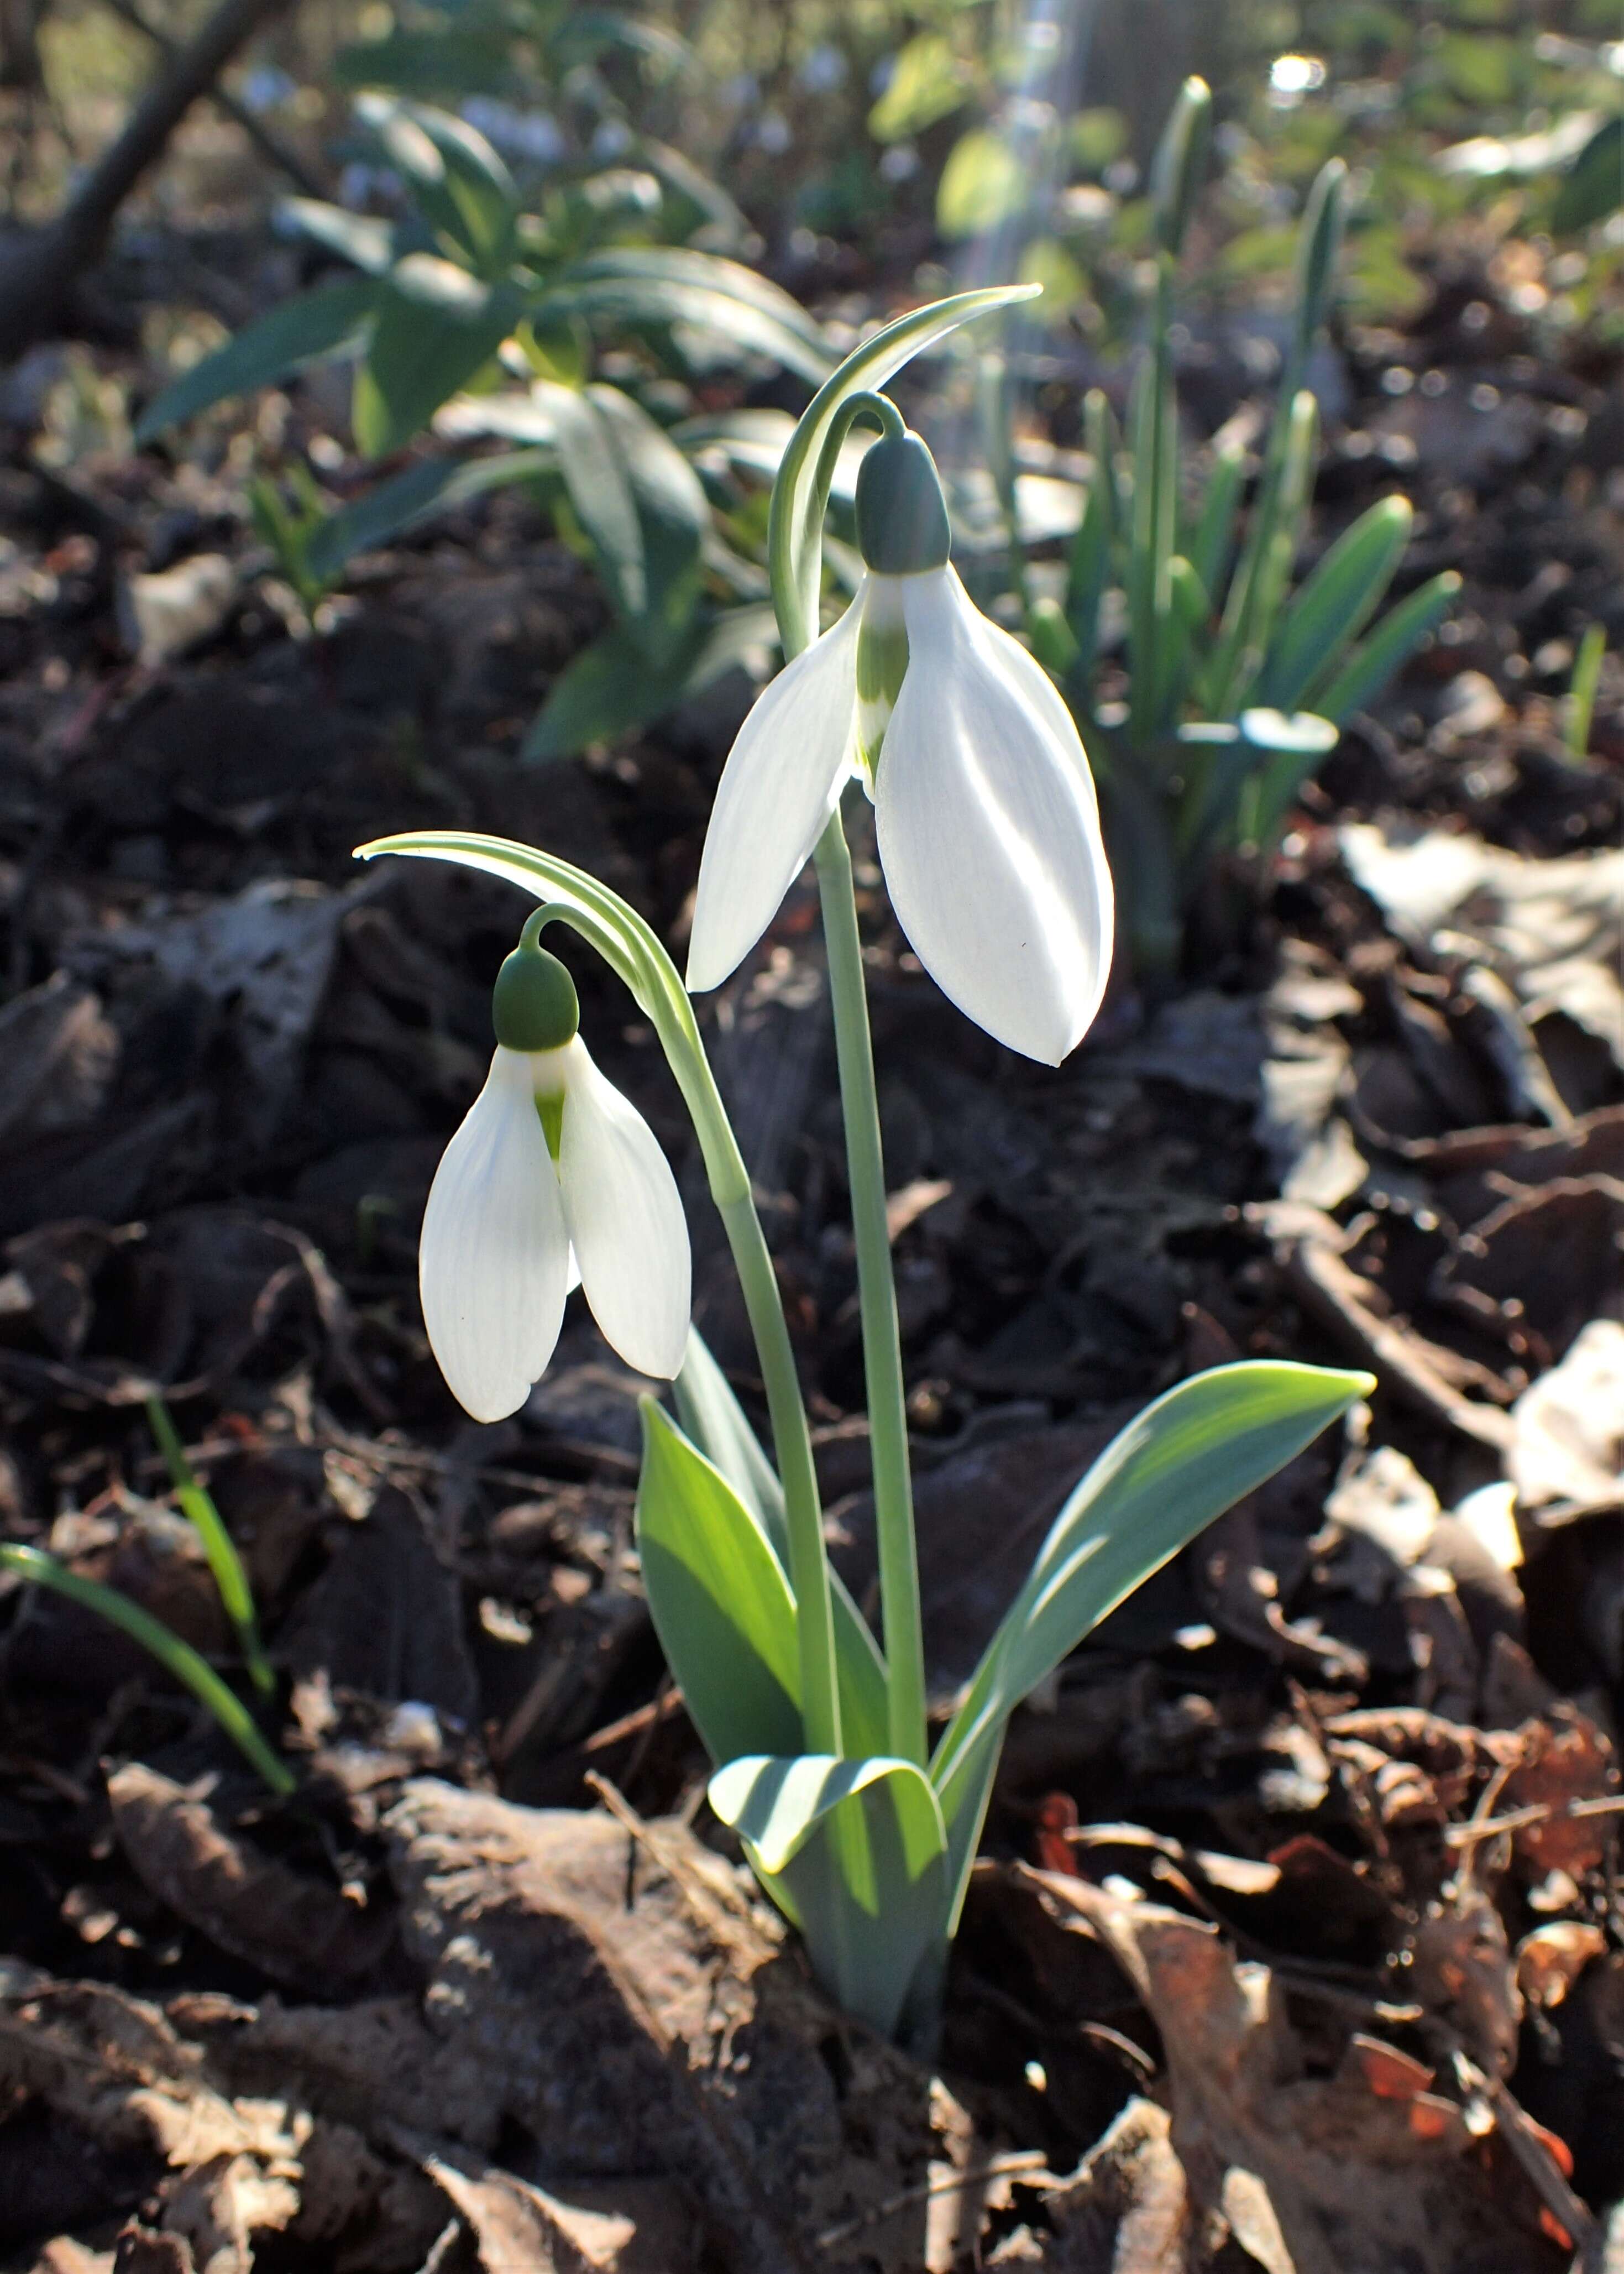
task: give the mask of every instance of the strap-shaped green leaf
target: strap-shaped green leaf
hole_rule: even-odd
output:
[[[1232,553],[1246,463],[1246,448],[1237,436],[1229,435],[1217,442],[1200,511],[1189,540],[1188,557],[1207,593],[1215,600],[1220,597]]]
[[[427,253],[409,253],[373,290],[377,312],[368,352],[357,373],[351,417],[357,441],[366,455],[378,457],[401,447],[425,425],[435,411],[490,360],[524,311],[524,296],[511,282],[485,283],[449,260]]]
[[[1199,1374],[1162,1395],[1119,1433],[1066,1502],[1041,1548],[1029,1577],[987,1648],[963,1703],[942,1740],[930,1768],[953,1845],[956,1878],[961,1879],[974,1851],[971,1818],[984,1803],[987,1759],[1011,1711],[1122,1600],[1215,1517],[1274,1473],[1373,1384],[1367,1374],[1278,1361],[1246,1361]]]
[[[1452,570],[1440,573],[1387,613],[1366,640],[1343,662],[1324,687],[1311,686],[1304,698],[1315,710],[1339,725],[1377,696],[1443,619],[1462,587],[1462,577]]]
[[[746,1752],[796,1749],[801,1741],[794,1606],[781,1567],[759,1526],[719,1471],[695,1449],[651,1399],[643,1399],[643,1460],[636,1499],[636,1538],[653,1623],[695,1727],[714,1760],[727,1762]]]
[[[702,543],[709,516],[704,493],[692,466],[646,411],[618,388],[596,384],[579,391],[540,380],[532,388],[532,398],[551,417],[557,440],[559,463],[575,512],[591,543],[617,614],[637,626],[643,663],[659,668],[692,618],[699,587]]]
[[[352,555],[386,544],[418,523],[485,493],[551,471],[557,463],[552,450],[538,448],[508,452],[481,459],[423,461],[404,469],[324,520],[310,538],[305,558],[310,571],[325,584],[333,583]]]
[[[448,247],[462,254],[481,276],[495,282],[511,257],[519,201],[516,189],[507,166],[489,141],[466,122],[435,107],[373,92],[357,98],[357,117],[377,136],[393,165],[408,179],[421,212]]]
[[[1116,463],[1121,443],[1109,403],[1102,390],[1091,389],[1085,400],[1085,433],[1093,470],[1084,511],[1073,543],[1068,565],[1065,604],[1067,622],[1077,648],[1069,675],[1082,704],[1086,705],[1098,655],[1101,607],[1111,575],[1113,552],[1118,535]]]
[[[556,681],[530,728],[520,755],[529,762],[548,762],[572,756],[596,742],[613,741],[650,723],[682,697],[698,691],[752,651],[771,644],[778,636],[771,609],[762,603],[694,618],[663,662],[650,658],[647,639],[636,626],[618,622],[575,656]]]
[[[138,421],[134,438],[139,443],[224,400],[277,382],[306,365],[346,352],[360,345],[377,305],[380,289],[372,279],[357,276],[326,285],[283,302],[251,323],[162,390]]]
[[[534,310],[538,320],[552,320],[575,312],[590,322],[628,328],[686,324],[723,335],[740,350],[758,353],[816,384],[829,370],[829,350],[820,339],[808,337],[808,320],[798,307],[793,322],[766,284],[739,264],[680,249],[644,249],[635,262],[628,248],[617,253],[597,252],[555,278]],[[747,290],[737,281],[743,277],[757,289]]]
[[[739,1830],[758,1877],[803,1933],[815,1970],[844,2008],[888,2037],[895,2034],[917,1983],[938,1973],[946,1940],[948,1886],[945,1832],[939,1805],[928,1779],[914,1765],[895,1758],[845,1759],[823,1755],[740,1759],[718,1771],[709,1786],[711,1806],[721,1818]]]
[[[369,275],[381,276],[391,267],[396,253],[396,233],[394,224],[377,216],[355,214],[338,205],[308,197],[290,196],[278,201],[277,218]]]
[[[1310,685],[1328,676],[1345,649],[1363,629],[1387,591],[1408,542],[1414,517],[1408,498],[1395,496],[1381,500],[1357,519],[1330,547],[1283,614],[1259,682],[1259,702],[1288,713],[1297,706]]]
[[[880,388],[908,361],[978,314],[1035,295],[1037,286],[990,288],[967,292],[913,312],[885,327],[854,350],[820,388],[784,455],[773,497],[769,547],[787,652],[800,652],[817,634],[823,520],[833,473],[833,461],[825,448],[842,409],[853,395]]]
[[[688,1352],[673,1389],[686,1433],[726,1479],[761,1525],[782,1567],[787,1570],[789,1550],[781,1486],[730,1385],[696,1329],[691,1328]],[[831,1572],[832,1610],[843,1740],[856,1754],[881,1751],[889,1738],[885,1661],[871,1630],[838,1575]]]

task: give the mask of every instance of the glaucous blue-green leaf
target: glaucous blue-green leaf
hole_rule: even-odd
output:
[[[537,448],[469,460],[432,460],[412,464],[326,518],[309,539],[305,561],[312,574],[329,584],[354,554],[384,545],[421,523],[486,493],[554,470],[557,462],[552,450]]]
[[[945,1835],[941,1811],[929,1779],[911,1763],[883,1757],[858,1759],[820,1756],[741,1758],[716,1772],[708,1790],[716,1814],[738,1830],[763,1883],[802,1931],[815,1970],[844,2008],[886,2036],[894,2035],[920,1971],[938,1967],[945,1930],[948,1888]]]
[[[590,543],[617,613],[637,628],[645,666],[658,670],[675,649],[693,614],[701,575],[701,547],[709,516],[703,488],[689,462],[642,408],[617,388],[596,384],[577,391],[543,380],[533,385],[531,397],[553,420],[559,464],[575,512]]]
[[[373,286],[376,312],[370,345],[357,374],[351,418],[357,442],[367,456],[380,456],[400,448],[424,427],[441,404],[470,381],[492,358],[523,312],[525,297],[514,283],[486,283],[454,263],[428,253],[408,254],[380,284]]]
[[[713,1759],[726,1763],[745,1751],[798,1748],[801,1739],[794,1608],[787,1581],[759,1525],[718,1468],[695,1449],[650,1398],[643,1399],[643,1459],[636,1499],[636,1538],[651,1617],[691,1718]]]
[[[378,302],[379,288],[370,278],[344,279],[290,298],[249,324],[168,386],[147,409],[134,428],[138,443],[227,399],[282,380],[306,365],[352,350],[362,343]]]
[[[504,26],[466,25],[435,30],[394,30],[382,38],[353,42],[339,49],[331,67],[342,85],[391,91],[407,95],[450,97],[518,91],[512,35]]]
[[[483,276],[494,281],[511,256],[519,200],[509,169],[488,140],[464,121],[435,107],[372,92],[357,99],[357,117],[380,140],[391,162],[406,178],[424,218]]]
[[[650,658],[646,639],[636,626],[618,622],[576,655],[554,683],[527,734],[520,755],[529,762],[547,762],[570,757],[595,744],[613,742],[649,724],[685,697],[698,691],[777,636],[772,610],[764,604],[754,604],[710,616],[695,615],[683,638],[663,661]]]
[[[973,1855],[989,1764],[1010,1712],[1122,1600],[1217,1516],[1280,1469],[1373,1384],[1369,1374],[1261,1359],[1214,1368],[1174,1387],[1133,1419],[1093,1465],[1057,1515],[1023,1586],[992,1639],[930,1766],[952,1844],[954,1887],[960,1890]]]
[[[723,335],[740,350],[758,354],[817,384],[828,373],[831,354],[805,312],[763,279],[736,263],[688,248],[616,248],[598,252],[574,264],[552,282],[536,312],[545,319],[579,313],[590,322],[631,328],[686,324]]]
[[[1624,204],[1624,116],[1614,116],[1603,124],[1578,154],[1563,176],[1552,211],[1551,226],[1560,234],[1577,232],[1609,217]]]
[[[276,208],[278,219],[369,275],[380,276],[387,273],[396,255],[395,230],[392,223],[375,216],[354,214],[342,207],[316,199],[289,196],[280,200]]]
[[[1389,611],[1324,684],[1312,683],[1304,698],[1318,712],[1339,725],[1378,696],[1447,614],[1462,584],[1458,571],[1441,572]]]
[[[760,1524],[782,1567],[787,1570],[789,1552],[781,1484],[726,1380],[697,1330],[691,1329],[688,1352],[673,1389],[687,1434],[725,1476]],[[832,1610],[844,1743],[858,1753],[878,1752],[888,1741],[889,1724],[884,1660],[867,1623],[838,1574],[831,1572]]]
[[[1409,540],[1414,516],[1408,499],[1395,495],[1380,501],[1359,516],[1334,543],[1283,613],[1259,684],[1259,700],[1272,708],[1289,712],[1298,704],[1310,685],[1324,678],[1352,640],[1361,632],[1387,590]]]

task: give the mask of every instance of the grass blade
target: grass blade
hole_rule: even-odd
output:
[[[284,1796],[295,1790],[293,1773],[273,1752],[242,1702],[197,1652],[125,1595],[76,1573],[46,1552],[23,1545],[0,1544],[0,1569],[9,1570],[28,1584],[44,1585],[101,1615],[139,1644],[199,1700],[274,1792]]]
[[[162,1398],[155,1395],[145,1401],[149,1425],[168,1466],[176,1500],[199,1538],[222,1602],[237,1633],[245,1666],[257,1690],[267,1698],[275,1695],[276,1679],[260,1638],[251,1585],[237,1547],[209,1493],[198,1482]]]
[[[1603,623],[1593,621],[1588,626],[1581,642],[1571,680],[1564,738],[1568,755],[1576,762],[1583,762],[1587,756],[1600,670],[1606,646],[1606,631]]]

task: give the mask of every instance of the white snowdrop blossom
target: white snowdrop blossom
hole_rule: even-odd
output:
[[[499,1040],[485,1086],[442,1156],[427,1201],[420,1242],[419,1287],[429,1341],[450,1389],[476,1420],[493,1422],[521,1408],[553,1354],[568,1293],[578,1278],[599,1329],[628,1367],[652,1376],[674,1377],[684,1358],[689,1323],[692,1263],[686,1221],[673,1175],[648,1123],[597,1067],[576,1032],[550,1048],[510,1047],[536,1035],[504,1014],[500,982],[495,1007]]]
[[[759,940],[838,806],[844,782],[855,772],[875,803],[879,853],[896,917],[921,964],[956,1006],[1000,1042],[1039,1061],[1057,1065],[1078,1043],[1097,1013],[1109,974],[1114,924],[1113,891],[1088,761],[1070,711],[1043,669],[1019,642],[980,613],[947,561],[946,516],[891,478],[873,486],[865,527],[863,483],[883,452],[912,448],[929,465],[925,447],[911,435],[873,445],[859,475],[859,528],[868,570],[845,614],[770,683],[747,718],[724,769],[702,859],[686,978],[695,992],[719,985]],[[877,522],[876,499],[901,510]]]

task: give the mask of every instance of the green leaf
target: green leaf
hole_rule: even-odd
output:
[[[886,326],[854,350],[825,382],[800,421],[783,458],[774,492],[769,543],[776,584],[783,588],[786,641],[794,653],[808,644],[816,631],[822,547],[822,526],[835,468],[825,448],[840,409],[853,394],[880,388],[906,363],[974,316],[1033,296],[1026,287],[997,287],[964,293],[914,311]]]
[[[573,508],[592,546],[613,605],[639,631],[647,664],[658,670],[689,623],[699,591],[702,540],[710,518],[704,493],[693,468],[658,425],[633,400],[614,388],[594,384],[579,392],[539,380],[531,394],[553,419],[560,465]]]
[[[169,1472],[172,1489],[182,1511],[199,1536],[222,1606],[236,1630],[247,1671],[262,1697],[274,1697],[276,1679],[261,1642],[251,1584],[234,1541],[210,1495],[198,1481],[162,1397],[154,1394],[145,1401],[148,1421]]]
[[[881,142],[894,142],[910,138],[959,108],[970,90],[967,64],[957,54],[951,41],[938,32],[919,33],[901,48],[893,60],[891,79],[868,116],[868,131]]]
[[[1357,519],[1326,553],[1283,614],[1259,681],[1259,701],[1282,712],[1294,709],[1312,683],[1323,678],[1369,620],[1387,591],[1408,544],[1414,516],[1408,499],[1395,496],[1381,500]]]
[[[984,1791],[987,1750],[995,1747],[1010,1712],[1116,1606],[1216,1517],[1275,1472],[1373,1385],[1370,1375],[1279,1361],[1246,1361],[1199,1374],[1162,1395],[1119,1433],[1062,1508],[1019,1595],[1001,1623],[936,1754],[930,1772],[953,1842],[956,1880],[968,1869],[964,1828]]]
[[[936,223],[941,234],[951,240],[966,238],[998,228],[1023,211],[1034,189],[1034,177],[1017,152],[993,129],[978,126],[961,137],[949,154],[937,187]]]
[[[226,399],[282,380],[304,365],[351,350],[360,344],[378,302],[379,288],[372,280],[359,277],[325,285],[286,301],[252,322],[176,380],[146,409],[134,431],[138,444]]]
[[[412,253],[401,261],[375,292],[377,314],[366,358],[358,370],[351,417],[357,441],[366,456],[379,456],[400,448],[425,426],[436,410],[490,361],[524,310],[524,296],[511,282],[486,283],[449,261],[427,253]]]
[[[555,278],[534,312],[538,319],[577,312],[588,320],[627,327],[686,324],[721,334],[740,350],[759,353],[817,384],[828,375],[831,354],[816,325],[790,296],[737,262],[688,248],[620,247],[600,250],[579,260]]]
[[[488,140],[463,121],[436,108],[380,93],[359,96],[356,107],[357,117],[380,140],[392,164],[408,179],[420,211],[452,249],[460,250],[482,276],[496,279],[511,257],[519,203],[516,188],[508,168]]]
[[[308,569],[325,584],[333,583],[353,555],[381,546],[419,523],[492,490],[554,471],[557,460],[552,449],[534,448],[465,461],[426,461],[410,466],[327,518],[309,538],[305,559]]]
[[[718,1817],[738,1830],[762,1882],[801,1929],[818,1978],[846,2009],[886,2036],[894,2036],[920,1976],[935,1977],[946,1938],[947,1889],[945,1832],[939,1805],[927,1777],[913,1764],[896,1758],[840,1759],[826,1756],[738,1758],[715,1773],[708,1791]]]
[[[789,1553],[781,1485],[726,1378],[695,1329],[691,1329],[687,1357],[673,1386],[679,1414],[688,1435],[723,1474],[761,1526],[783,1568],[787,1569]],[[887,1741],[889,1726],[884,1660],[869,1628],[838,1574],[831,1573],[843,1742],[861,1754],[882,1750]]]
[[[1448,570],[1437,576],[1390,611],[1323,688],[1311,687],[1305,698],[1311,707],[1338,725],[1376,697],[1442,620],[1460,590],[1462,580],[1457,572]]]
[[[1073,542],[1067,571],[1066,619],[1077,651],[1069,674],[1069,683],[1086,704],[1098,654],[1101,607],[1109,584],[1117,527],[1114,467],[1119,442],[1109,401],[1101,390],[1093,388],[1085,399],[1085,434],[1094,469],[1085,508]]]
[[[279,220],[370,275],[381,276],[387,272],[395,258],[395,231],[392,223],[373,216],[357,215],[339,206],[310,198],[287,197],[279,201],[276,210]]]
[[[1216,447],[1201,509],[1186,550],[1190,562],[1207,594],[1215,599],[1221,594],[1233,546],[1247,456],[1244,444],[1237,437],[1228,436]]]
[[[682,646],[661,665],[650,662],[646,640],[634,625],[616,624],[576,656],[554,683],[526,735],[520,756],[532,763],[569,757],[594,744],[613,742],[653,721],[687,696],[697,692],[751,653],[777,641],[777,625],[771,608],[755,603],[710,618],[696,617]]]
[[[515,87],[513,40],[503,26],[459,26],[440,30],[394,31],[381,39],[355,42],[340,49],[332,65],[340,85],[391,90],[422,96],[465,97],[471,94],[504,93]]]
[[[746,1752],[793,1751],[802,1743],[794,1605],[784,1571],[760,1527],[719,1470],[696,1450],[650,1397],[641,1401],[644,1450],[635,1509],[636,1538],[651,1617],[690,1715],[713,1760],[727,1762]]]
[[[1299,380],[1314,339],[1327,317],[1334,297],[1343,231],[1346,164],[1341,158],[1331,158],[1319,172],[1308,195],[1295,250],[1292,303],[1295,312],[1293,347],[1288,377]]]
[[[1192,76],[1184,81],[1165,128],[1153,162],[1150,186],[1157,240],[1164,252],[1176,258],[1180,254],[1206,171],[1212,132],[1212,97],[1210,89],[1202,79]]]
[[[1312,712],[1285,713],[1260,705],[1243,712],[1239,724],[1247,745],[1263,754],[1263,764],[1253,770],[1241,802],[1238,828],[1242,841],[1270,848],[1289,807],[1305,782],[1312,779],[1340,740],[1340,728],[1327,718]]]
[[[1624,204],[1624,117],[1613,117],[1602,124],[1569,166],[1562,178],[1551,213],[1551,226],[1557,234],[1575,234],[1608,218]]]
[[[26,1584],[43,1585],[100,1615],[139,1643],[199,1700],[274,1792],[285,1796],[295,1789],[295,1779],[286,1765],[275,1756],[243,1704],[197,1651],[122,1593],[79,1574],[53,1556],[32,1547],[0,1543],[0,1570],[8,1570]]]

